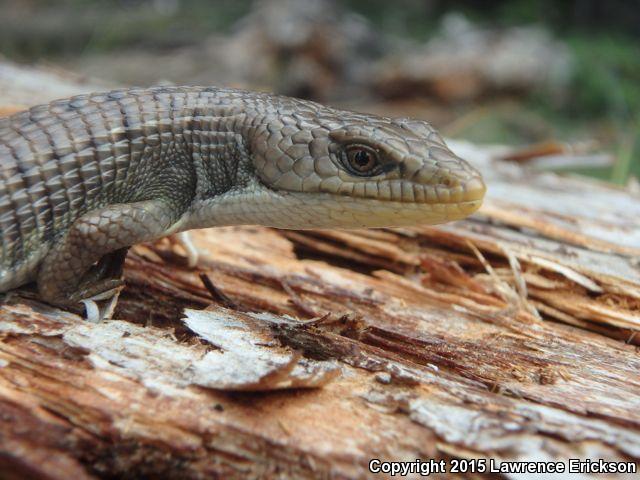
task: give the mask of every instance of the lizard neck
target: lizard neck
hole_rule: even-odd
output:
[[[177,231],[215,226],[228,225],[229,221],[225,218],[223,206],[228,198],[237,198],[257,184],[257,178],[247,140],[252,135],[254,127],[248,123],[246,113],[234,105],[223,108],[216,106],[212,108],[195,108],[192,118],[185,127],[183,133],[190,150],[197,181],[195,195],[191,205],[176,227]]]

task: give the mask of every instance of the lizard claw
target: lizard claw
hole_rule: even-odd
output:
[[[98,323],[102,320],[107,320],[112,318],[120,293],[124,287],[124,282],[113,279],[102,284],[116,285],[111,288],[102,291],[91,297],[78,300],[85,306],[86,317],[87,321],[94,323]],[[103,304],[101,309],[99,303]]]

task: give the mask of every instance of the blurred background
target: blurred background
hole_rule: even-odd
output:
[[[430,121],[447,136],[479,143],[510,145],[515,148],[504,159],[520,163],[535,162],[536,167],[589,175],[623,185],[640,176],[640,1],[554,0],[474,1],[394,0],[0,0],[0,62],[34,65],[95,82],[107,88],[128,85],[189,84],[224,85],[273,91],[349,108],[394,116],[411,116]]]

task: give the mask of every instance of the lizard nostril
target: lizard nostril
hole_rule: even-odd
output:
[[[454,176],[449,175],[445,175],[439,179],[439,184],[442,186],[449,188],[453,188],[458,187],[461,185],[461,181],[457,178]]]

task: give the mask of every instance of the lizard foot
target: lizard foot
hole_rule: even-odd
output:
[[[87,321],[94,323],[98,323],[102,320],[107,320],[112,318],[120,293],[124,287],[124,282],[121,281],[119,285],[102,292],[90,298],[85,298],[79,301],[84,304],[86,317]],[[113,285],[113,280],[109,282]]]
[[[79,289],[67,298],[68,305],[76,305],[80,304],[84,305],[87,320],[93,323],[97,323],[101,320],[111,318],[115,309],[121,291],[124,287],[124,281],[119,278],[108,278],[87,283],[83,283]]]
[[[121,291],[124,287],[124,282],[122,278],[123,266],[127,251],[126,247],[106,255],[85,274],[74,292],[67,295],[63,302],[59,302],[59,305],[82,315],[82,309],[80,305],[84,305],[84,311],[87,320],[93,323],[97,323],[101,320],[111,318],[114,312]]]

